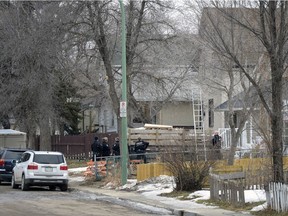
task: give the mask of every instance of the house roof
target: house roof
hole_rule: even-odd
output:
[[[26,134],[26,133],[10,129],[0,129],[0,135],[21,135]]]
[[[245,98],[245,94],[246,93],[242,92],[238,94],[232,98],[231,102],[235,111],[237,110],[241,110],[246,107],[247,108],[251,108],[254,103],[258,103],[256,101],[259,99],[258,94],[257,96],[256,91],[254,91],[253,95],[250,96],[252,97],[247,97],[247,99],[243,99]],[[223,103],[217,106],[214,110],[219,112],[228,111],[229,109],[229,102],[228,100]]]
[[[245,94],[245,92],[244,91],[234,96],[231,101],[234,110],[241,110],[246,107],[246,108],[250,108],[254,105],[259,106],[260,102],[261,103],[257,92],[254,86],[251,86],[249,90],[249,95]],[[272,89],[271,84],[271,80],[264,82],[261,88],[261,90],[263,93],[265,100],[268,101],[268,105],[272,103],[272,99],[271,90]],[[288,101],[288,78],[285,77],[283,81],[283,101]],[[215,107],[215,109],[214,110],[219,112],[228,111],[229,109],[228,105],[228,100]],[[285,104],[284,102],[284,106],[287,106],[286,102]]]
[[[198,72],[196,68],[189,66],[182,66],[178,65],[176,66],[168,66],[165,68],[160,68],[157,70],[150,69],[146,67],[145,74],[139,74],[139,76],[135,77],[133,81],[133,85],[134,95],[137,101],[162,101],[168,98],[172,101],[192,101],[192,90],[200,86],[197,81]]]
[[[236,96],[232,99],[233,101],[233,106],[234,104],[233,109],[236,110],[242,110],[243,108],[243,103],[241,99],[240,101],[240,98]],[[225,101],[225,102],[217,106],[214,110],[217,111],[221,112],[226,111],[230,110],[229,109],[228,105],[228,101]]]

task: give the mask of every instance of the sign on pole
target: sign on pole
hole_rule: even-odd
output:
[[[120,104],[120,117],[127,117],[127,110],[126,101],[121,101]]]

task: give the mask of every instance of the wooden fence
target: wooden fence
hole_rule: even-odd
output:
[[[219,149],[219,154],[215,154],[216,150],[212,147],[211,140],[211,136],[195,136],[194,130],[188,130],[176,128],[167,129],[151,128],[141,129],[129,128],[128,133],[127,142],[131,147],[139,137],[149,142],[149,146],[146,152],[166,152],[177,151],[187,151],[196,153],[197,159],[202,160],[212,160],[225,158],[227,152]],[[57,135],[52,136],[52,150],[63,152],[68,158],[77,159],[87,159],[91,157],[91,144],[95,136],[98,136],[99,138],[108,137],[108,142],[111,148],[118,133],[90,133],[86,134],[61,136]],[[40,142],[39,136],[35,139],[37,149],[39,150]]]
[[[265,169],[267,170],[260,169],[262,170],[252,170],[254,171],[249,170],[245,171],[245,189],[250,190],[256,190],[256,189],[260,190],[260,189],[264,190],[267,185],[268,187],[269,182],[271,182],[273,178],[272,179],[272,174],[271,170]]]
[[[205,143],[206,145],[210,144],[210,138],[204,137],[199,138],[197,142],[194,134],[192,130],[178,129],[173,129],[169,130],[165,129],[136,129],[130,128],[128,131],[127,143],[132,146],[136,140],[140,137],[144,140],[149,142],[149,148],[146,152],[163,152],[167,151],[167,148],[182,151],[188,146],[192,147],[197,148],[197,157],[204,155]],[[52,150],[61,152],[65,154],[67,158],[76,159],[86,159],[91,157],[91,145],[96,135],[100,139],[104,137],[108,137],[108,141],[110,149],[114,143],[115,137],[119,135],[116,133],[103,133],[99,134],[93,133],[87,133],[89,134],[74,135],[70,135],[64,136],[56,135],[52,136]],[[205,154],[210,151],[214,154],[214,150],[206,148]]]
[[[129,143],[133,143],[140,137],[146,141],[147,141],[153,146],[162,146],[182,144],[186,142],[191,143],[195,142],[195,138],[193,130],[187,130],[178,128],[172,129],[168,129],[148,128],[150,129],[129,128],[128,131],[128,141]]]
[[[269,185],[270,197],[269,196],[271,207],[271,208],[275,210],[279,213],[280,212],[287,212],[288,210],[288,185],[280,183],[271,182]]]
[[[249,190],[258,189],[263,189],[273,180],[273,176],[271,160],[270,158],[244,158],[246,159],[241,159],[235,160],[235,161],[233,166],[229,166],[225,165],[225,161],[220,161],[217,163],[215,168],[211,171],[215,174],[221,174],[237,172],[244,172],[245,174],[245,179],[244,183],[245,185],[245,189]],[[288,162],[286,157],[283,157],[284,165],[285,167],[287,163]]]
[[[210,198],[216,200],[221,200],[225,202],[227,202],[235,206],[241,206],[245,204],[244,189],[244,185],[245,173],[243,172],[236,172],[238,173],[224,174],[218,175],[210,173]]]
[[[93,141],[95,136],[99,137],[100,141],[103,137],[108,137],[108,143],[111,149],[114,143],[115,139],[118,135],[119,134],[113,133],[103,133],[99,134],[93,133],[87,133],[89,134],[77,135],[72,135],[64,136],[56,135],[52,136],[52,150],[55,151],[59,151],[63,153],[68,159],[87,159],[91,158],[91,145]]]

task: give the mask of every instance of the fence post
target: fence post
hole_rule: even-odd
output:
[[[86,139],[86,135],[83,135],[84,149],[85,154],[84,158],[89,159],[89,153],[87,149]]]
[[[267,206],[268,208],[271,207],[271,201],[270,197],[269,184],[265,184],[264,187],[265,194],[267,203]]]

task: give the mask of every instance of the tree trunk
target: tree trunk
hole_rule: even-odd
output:
[[[273,126],[271,127],[278,128],[273,130],[272,131],[272,152],[273,166],[273,170],[274,176],[273,178],[275,182],[282,182],[284,181],[283,172],[283,155],[282,153],[283,149],[282,132],[282,128],[279,128],[280,123],[281,125],[280,120],[282,123],[282,118],[278,116],[274,116],[271,121],[272,121],[271,125]]]
[[[282,101],[282,96],[283,92],[282,87],[282,73],[280,69],[281,68],[276,62],[274,58],[272,56],[271,61],[271,68],[274,73],[272,77],[272,114],[271,118],[272,138],[272,147],[273,171],[274,175],[273,178],[275,182],[283,182],[284,178],[283,173],[283,142],[282,138],[283,132],[283,121],[282,106],[283,108]]]
[[[232,141],[231,146],[229,152],[227,164],[232,166],[234,163],[234,157],[237,146],[237,143],[239,139],[239,137],[236,137],[236,133],[235,129],[232,129],[231,127],[231,143]]]
[[[26,145],[27,145],[28,148],[36,150],[39,148],[36,146],[36,135],[35,131],[28,131],[26,135],[27,141]]]
[[[40,150],[47,151],[51,151],[52,149],[51,142],[51,138],[49,122],[49,117],[44,115],[40,120],[39,127],[40,125]]]
[[[236,132],[235,124],[230,125],[231,131],[231,142],[232,142],[229,153],[228,158],[227,165],[233,165],[234,163],[234,158],[237,146],[237,142],[238,142],[240,138],[244,127],[246,123],[247,118],[248,120],[247,114],[243,114],[243,115],[238,127],[238,129]],[[233,115],[230,117],[232,117],[231,120],[233,119]],[[244,110],[243,112],[245,112]]]

